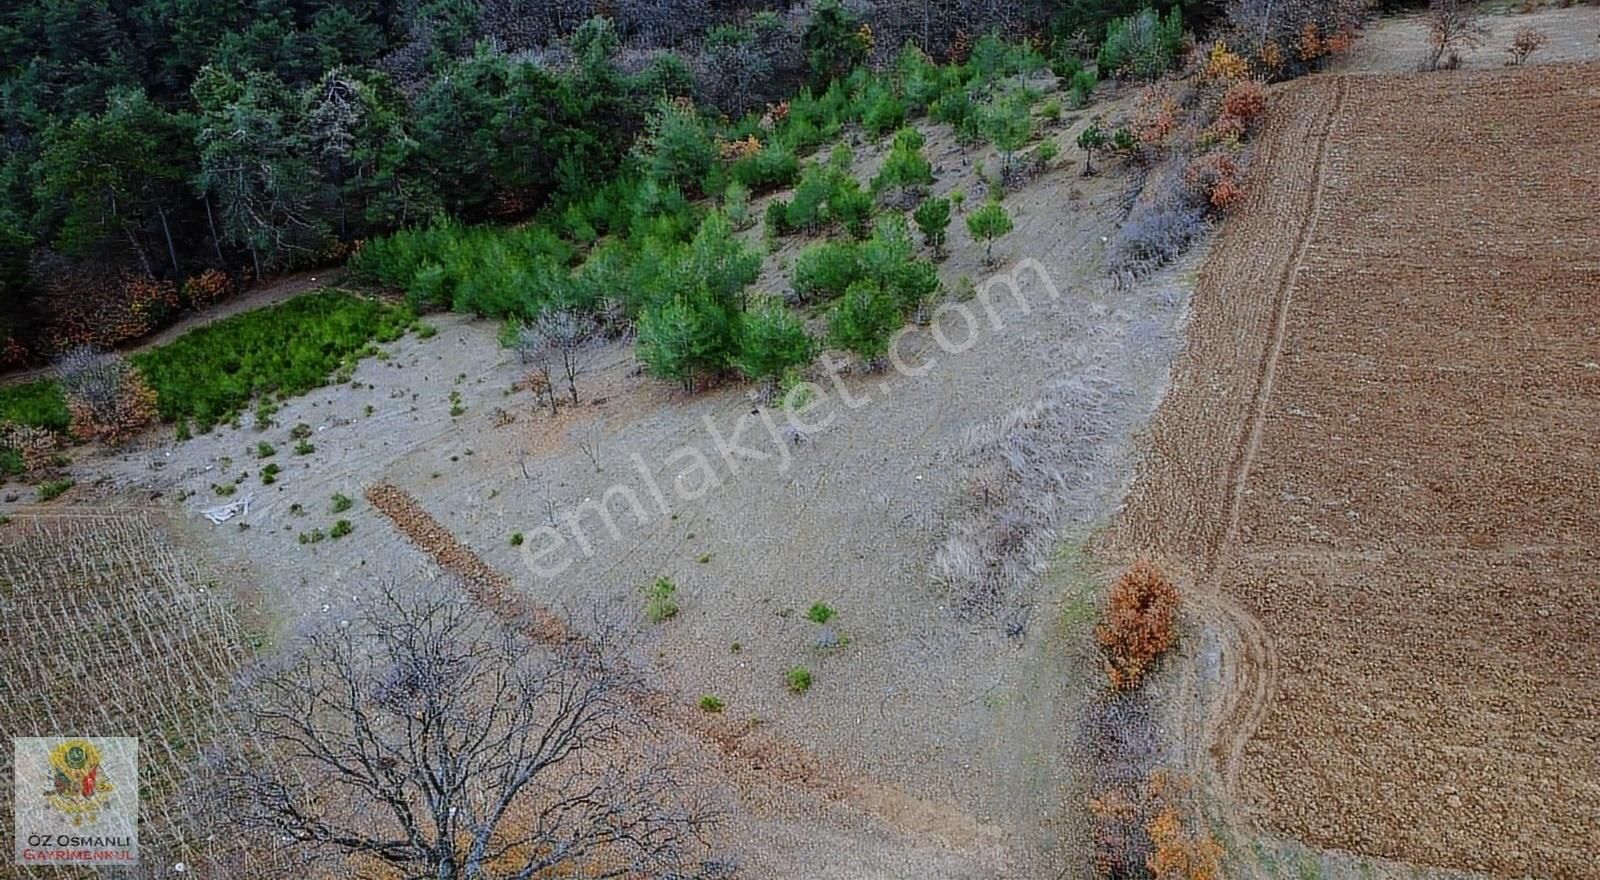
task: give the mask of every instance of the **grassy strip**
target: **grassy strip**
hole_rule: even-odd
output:
[[[302,394],[326,384],[331,374],[365,355],[371,341],[389,342],[400,337],[413,318],[409,311],[339,291],[324,291],[299,297],[278,305],[243,313],[186,333],[175,341],[131,357],[156,395],[159,414],[167,421],[192,420],[203,431],[235,417],[255,397],[274,393],[280,397]]]
[[[0,388],[0,422],[11,422],[63,432],[67,431],[70,421],[70,415],[60,387],[54,380],[47,379]]]

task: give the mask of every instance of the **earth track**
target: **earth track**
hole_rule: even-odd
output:
[[[1235,805],[1243,805],[1240,789],[1240,763],[1246,746],[1264,718],[1278,683],[1278,658],[1270,633],[1248,610],[1223,592],[1222,579],[1236,547],[1249,477],[1262,444],[1268,410],[1288,329],[1288,318],[1295,288],[1321,214],[1325,174],[1332,131],[1339,117],[1348,88],[1343,76],[1332,79],[1334,96],[1317,137],[1316,160],[1311,172],[1310,201],[1297,234],[1291,261],[1286,266],[1277,291],[1273,336],[1260,368],[1250,428],[1241,443],[1232,470],[1227,528],[1203,580],[1203,594],[1219,613],[1212,618],[1232,645],[1238,660],[1228,665],[1233,675],[1218,694],[1222,712],[1213,711],[1206,739],[1218,763],[1223,791]]]

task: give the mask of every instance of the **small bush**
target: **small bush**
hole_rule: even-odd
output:
[[[1106,38],[1098,55],[1097,64],[1102,74],[1132,75],[1152,80],[1172,66],[1182,45],[1183,27],[1180,10],[1175,6],[1164,21],[1155,9],[1147,8],[1125,18],[1113,20],[1107,25]]]
[[[913,214],[913,219],[923,236],[925,244],[933,251],[936,256],[942,254],[947,235],[947,231],[951,218],[951,202],[944,198],[932,198],[923,202]]]
[[[1098,82],[1098,77],[1094,70],[1081,69],[1074,73],[1070,81],[1068,98],[1070,106],[1077,110],[1087,106],[1091,102],[1094,89]]]
[[[71,479],[58,479],[40,484],[37,489],[37,501],[46,502],[55,499],[75,486],[75,481]]]
[[[725,702],[721,699],[712,695],[705,695],[700,698],[699,702],[699,706],[702,711],[709,713],[721,713],[725,707]]]
[[[318,529],[314,529],[309,532],[301,532],[298,536],[298,540],[300,544],[312,544],[322,542],[326,537],[322,530]]]
[[[316,448],[315,445],[308,440],[301,440],[295,446],[293,450],[294,454],[302,456],[314,453]]]
[[[877,282],[868,278],[851,284],[830,315],[829,328],[829,341],[834,346],[851,351],[868,364],[874,364],[886,354],[890,337],[903,323],[900,303]]]
[[[276,454],[276,450],[273,445],[265,441],[259,441],[256,447],[257,457],[263,459],[271,457]]]
[[[676,585],[667,577],[661,577],[645,589],[646,603],[646,617],[651,623],[659,624],[678,615],[679,607],[675,601]]]
[[[825,623],[837,616],[835,610],[825,603],[818,602],[813,604],[808,610],[805,617],[812,622],[820,624]]]
[[[338,519],[329,532],[329,536],[334,539],[338,539],[350,534],[354,530],[350,521],[345,519]]]
[[[278,475],[281,471],[280,467],[275,463],[271,463],[260,470],[260,480],[263,485],[270,485],[275,483]]]
[[[986,246],[985,260],[991,262],[993,258],[992,247],[996,239],[1010,232],[1013,228],[1012,220],[1002,204],[995,200],[990,200],[977,210],[967,216],[966,221],[969,232],[975,240],[984,242]]]
[[[792,151],[781,145],[767,145],[755,154],[735,161],[729,171],[734,181],[754,192],[759,193],[792,186],[799,176],[799,160]]]
[[[156,417],[156,398],[141,376],[120,354],[101,352],[87,345],[68,352],[57,364],[59,379],[71,417],[70,431],[77,437],[115,443],[126,439],[144,428]]]
[[[804,667],[797,666],[788,670],[785,674],[785,683],[790,692],[798,695],[806,693],[811,686],[813,681],[811,672]]]
[[[1105,658],[1107,673],[1113,689],[1128,690],[1137,687],[1158,658],[1175,644],[1179,596],[1172,582],[1152,564],[1142,560],[1135,563],[1112,587],[1104,618],[1097,628],[1096,637]]]
[[[332,497],[332,512],[336,514],[344,512],[350,509],[354,503],[353,499],[341,493],[335,493]]]
[[[510,545],[514,547],[522,546],[525,540],[523,533],[519,532],[514,532],[510,538]]]
[[[734,364],[748,380],[774,380],[790,368],[809,363],[815,354],[815,343],[807,332],[803,321],[779,302],[768,300],[745,314],[740,329],[739,352]]]
[[[862,276],[860,246],[846,242],[823,242],[805,249],[796,259],[793,283],[796,294],[803,302],[823,297],[830,298],[842,295],[848,287]]]

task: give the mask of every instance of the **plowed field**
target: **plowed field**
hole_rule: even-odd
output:
[[[1256,165],[1249,213],[1227,227],[1200,277],[1188,350],[1153,429],[1152,448],[1113,543],[1192,561],[1200,616],[1223,633],[1229,695],[1204,734],[1231,799],[1268,829],[1327,847],[1503,876],[1600,877],[1600,152],[1600,65],[1394,76],[1313,78],[1277,92]]]

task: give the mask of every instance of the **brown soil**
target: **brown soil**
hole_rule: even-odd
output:
[[[1600,65],[1381,77],[1319,77],[1279,90],[1261,143],[1249,209],[1226,229],[1199,279],[1189,347],[1152,429],[1151,452],[1108,549],[1152,548],[1193,566],[1196,615],[1220,639],[1223,694],[1189,732],[1195,746],[1209,744],[1224,794],[1268,829],[1320,846],[1502,876],[1595,876],[1600,842],[1600,683],[1590,672],[1600,658],[1600,599],[1592,574],[1600,560],[1595,435],[1600,426],[1600,243],[1593,124],[1600,115]]]

